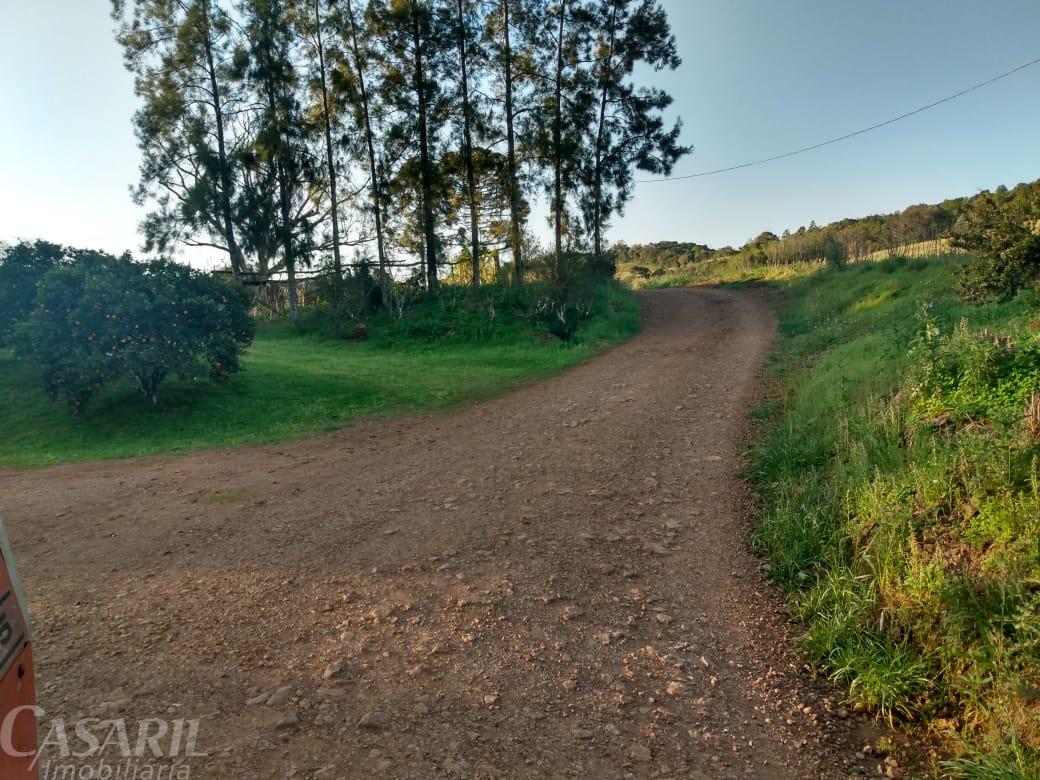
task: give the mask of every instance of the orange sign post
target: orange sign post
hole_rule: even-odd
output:
[[[6,531],[0,521],[0,777],[4,780],[37,780],[35,756],[37,745],[37,726],[33,708],[36,702],[34,672],[30,641],[30,626],[23,593],[11,553]]]

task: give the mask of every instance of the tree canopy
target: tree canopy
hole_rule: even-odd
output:
[[[287,275],[291,311],[297,312],[296,277],[307,268],[342,277],[345,249],[355,247],[363,258],[373,256],[384,305],[390,276],[414,275],[431,295],[453,266],[465,262],[470,284],[510,263],[514,280],[524,278],[523,247],[533,200],[547,199],[556,267],[568,251],[606,255],[605,230],[631,197],[634,170],[665,174],[688,149],[679,142],[681,122],[666,119],[672,98],[642,80],[645,72],[679,67],[675,41],[659,0],[113,0],[113,14],[140,102],[134,121],[142,162],[135,198],[150,209],[142,227],[149,247],[165,251],[178,244],[207,247],[220,254],[234,274]]]
[[[70,249],[62,251],[63,262],[53,264],[35,283],[32,308],[14,329],[15,356],[39,368],[47,392],[80,411],[108,382],[130,380],[150,402],[157,402],[160,384],[171,374],[190,380],[205,376],[222,380],[240,369],[239,357],[254,335],[255,326],[249,314],[249,301],[241,289],[183,265],[167,261],[135,262],[127,255],[116,257],[100,252]]]

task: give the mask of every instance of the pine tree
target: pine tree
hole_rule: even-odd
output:
[[[234,27],[228,14],[216,0],[133,0],[129,9],[125,0],[113,0],[113,17],[119,25],[118,39],[124,49],[126,66],[135,77],[135,91],[144,103],[134,116],[135,131],[142,157],[140,182],[133,194],[139,204],[151,202],[156,206],[142,224],[147,249],[170,250],[177,242],[192,246],[209,246],[226,252],[236,277],[245,269],[245,261],[236,234],[235,216],[237,153],[246,139],[231,136],[228,114],[236,111],[241,100],[227,71]]]
[[[658,88],[638,87],[634,82],[634,71],[640,63],[657,70],[678,68],[680,62],[665,12],[656,0],[598,0],[589,9],[591,25],[596,29],[595,74],[599,105],[595,125],[590,166],[586,172],[582,206],[585,221],[592,234],[594,256],[601,260],[603,248],[602,233],[612,214],[621,212],[632,191],[634,169],[667,176],[676,161],[690,150],[678,143],[681,121],[666,129],[661,113],[673,102],[668,94]]]
[[[572,243],[576,242],[567,196],[574,191],[584,165],[582,157],[587,151],[584,141],[591,124],[594,100],[593,81],[588,66],[590,55],[590,17],[582,0],[558,0],[553,5],[543,9],[535,21],[539,31],[538,45],[534,62],[539,74],[538,93],[541,112],[528,120],[529,133],[534,137],[540,160],[549,173],[548,195],[554,237],[553,252],[556,273],[560,273],[563,261],[565,232]]]
[[[533,21],[543,0],[491,0],[486,26],[489,32],[492,59],[497,78],[501,79],[502,99],[501,120],[506,142],[505,167],[501,175],[509,206],[509,242],[513,263],[513,277],[515,284],[523,281],[525,259],[523,251],[523,233],[527,210],[520,175],[521,162],[518,155],[517,122],[521,110],[520,91],[523,80],[518,73],[521,58],[530,58],[530,51],[522,51],[523,45],[518,46],[517,31],[530,33],[534,27]],[[529,73],[532,69],[529,64],[523,63]],[[527,36],[521,35],[519,40],[526,42]]]
[[[474,289],[480,286],[480,267],[481,257],[477,185],[474,161],[473,136],[475,119],[470,91],[469,76],[473,35],[473,15],[469,0],[456,0],[456,34],[459,62],[459,84],[460,112],[462,116],[462,159],[465,175],[470,227],[471,284]]]
[[[680,123],[666,127],[663,116],[672,99],[663,91],[637,84],[638,67],[676,68],[680,61],[660,0],[113,0],[113,15],[121,20],[120,37],[143,104],[134,121],[144,158],[137,198],[155,204],[143,227],[150,246],[165,249],[177,241],[225,250],[238,276],[250,265],[264,279],[281,270],[287,274],[291,318],[298,314],[298,274],[316,254],[331,251],[334,311],[343,306],[345,227],[353,217],[374,228],[381,300],[387,306],[395,255],[417,253],[420,280],[430,295],[438,295],[442,268],[449,261],[479,287],[485,261],[499,264],[499,252],[510,249],[514,282],[523,282],[530,247],[526,222],[531,194],[541,188],[548,202],[553,235],[551,273],[563,278],[567,250],[590,248],[601,258],[606,227],[631,196],[635,169],[665,174],[687,149],[679,144]]]
[[[270,229],[278,238],[288,282],[290,317],[294,322],[298,315],[297,270],[309,263],[314,215],[312,186],[317,178],[299,102],[299,80],[294,57],[294,20],[287,0],[246,0],[241,6],[247,48],[238,53],[241,64],[245,66],[245,79],[261,109],[256,118],[256,135],[251,153],[258,164],[273,171],[277,198],[277,212],[264,210],[272,219]]]
[[[438,295],[441,242],[438,233],[438,211],[445,201],[439,165],[444,131],[451,117],[451,102],[443,88],[453,63],[454,40],[451,9],[420,0],[374,0],[369,6],[373,30],[381,42],[379,93],[388,114],[386,132],[391,155],[400,160],[391,183],[401,195],[401,206],[413,206],[415,218],[414,239],[420,250],[426,290],[432,296]]]
[[[324,162],[325,188],[329,201],[333,262],[333,282],[331,286],[334,316],[338,322],[342,314],[342,300],[343,266],[341,252],[342,240],[340,228],[340,204],[338,186],[338,164],[333,141],[334,124],[339,129],[340,111],[330,98],[327,40],[330,21],[326,4],[328,0],[302,0],[305,7],[297,9],[296,17],[301,35],[308,43],[311,76],[309,87],[314,99],[311,112],[314,123],[319,126],[324,146]]]
[[[385,182],[377,151],[379,143],[375,122],[373,100],[370,94],[370,40],[369,18],[355,10],[352,0],[340,0],[332,22],[339,30],[342,47],[334,57],[334,66],[332,72],[332,90],[335,101],[344,107],[344,113],[350,113],[357,136],[344,136],[343,143],[353,151],[368,179],[366,187],[374,225],[377,254],[379,291],[381,305],[386,308],[389,304],[388,286],[390,275],[384,221]]]

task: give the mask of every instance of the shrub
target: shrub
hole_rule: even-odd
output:
[[[546,325],[550,333],[563,341],[572,342],[582,321],[589,319],[595,306],[594,300],[606,281],[612,278],[616,269],[613,253],[601,259],[587,253],[570,251],[561,254],[558,258],[551,254],[532,259],[531,266],[532,275],[543,281],[538,286],[539,295],[533,306],[533,316]]]
[[[1036,184],[1010,192],[1002,188],[993,193],[983,193],[975,199],[958,224],[954,237],[954,246],[967,250],[975,255],[974,260],[964,267],[960,280],[960,292],[965,299],[975,301],[991,299],[1008,301],[1021,289],[1035,282],[1040,272],[1040,186]]]
[[[15,325],[26,317],[31,310],[38,283],[47,272],[62,262],[66,251],[60,246],[42,241],[19,243],[6,249],[0,256],[0,345],[9,339]]]
[[[538,303],[536,311],[541,319],[545,322],[550,333],[563,341],[572,341],[581,322],[591,316],[591,304],[583,301],[576,302],[555,300],[551,298],[545,298]]]
[[[1024,334],[1019,338],[998,335],[987,329],[973,330],[964,319],[948,333],[944,333],[934,319],[927,317],[922,330],[915,340],[911,354],[912,366],[908,381],[918,412],[925,416],[948,415],[957,423],[972,420],[986,420],[1009,424],[1018,420],[1040,383],[1040,341],[1032,334]]]
[[[628,289],[613,280],[600,280],[573,294],[569,299],[561,298],[558,287],[548,282],[485,284],[475,291],[467,286],[445,286],[439,299],[420,298],[403,307],[398,315],[396,311],[377,313],[368,323],[373,341],[383,346],[407,347],[449,342],[475,342],[521,340],[545,341],[546,332],[565,342],[595,343],[601,340],[616,341],[620,334],[629,334],[637,330],[640,317],[638,305]]]
[[[159,385],[171,373],[190,380],[204,374],[214,378],[225,378],[240,369],[239,356],[251,340],[255,329],[248,312],[249,302],[243,293],[212,277],[168,261],[135,263],[127,256],[117,258],[99,253],[80,254],[73,263],[53,268],[39,281],[33,311],[16,330],[15,353],[40,366],[46,390],[52,397],[63,399],[79,412],[106,383],[127,377],[153,403],[157,402]]]

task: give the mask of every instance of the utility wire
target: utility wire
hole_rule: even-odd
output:
[[[792,151],[766,158],[723,168],[686,175],[651,179],[636,180],[636,183],[649,183],[673,181],[696,178],[718,174],[755,166],[801,154],[843,141],[889,125],[956,99],[1040,63],[1040,57],[956,93],[892,118],[848,134]]]

